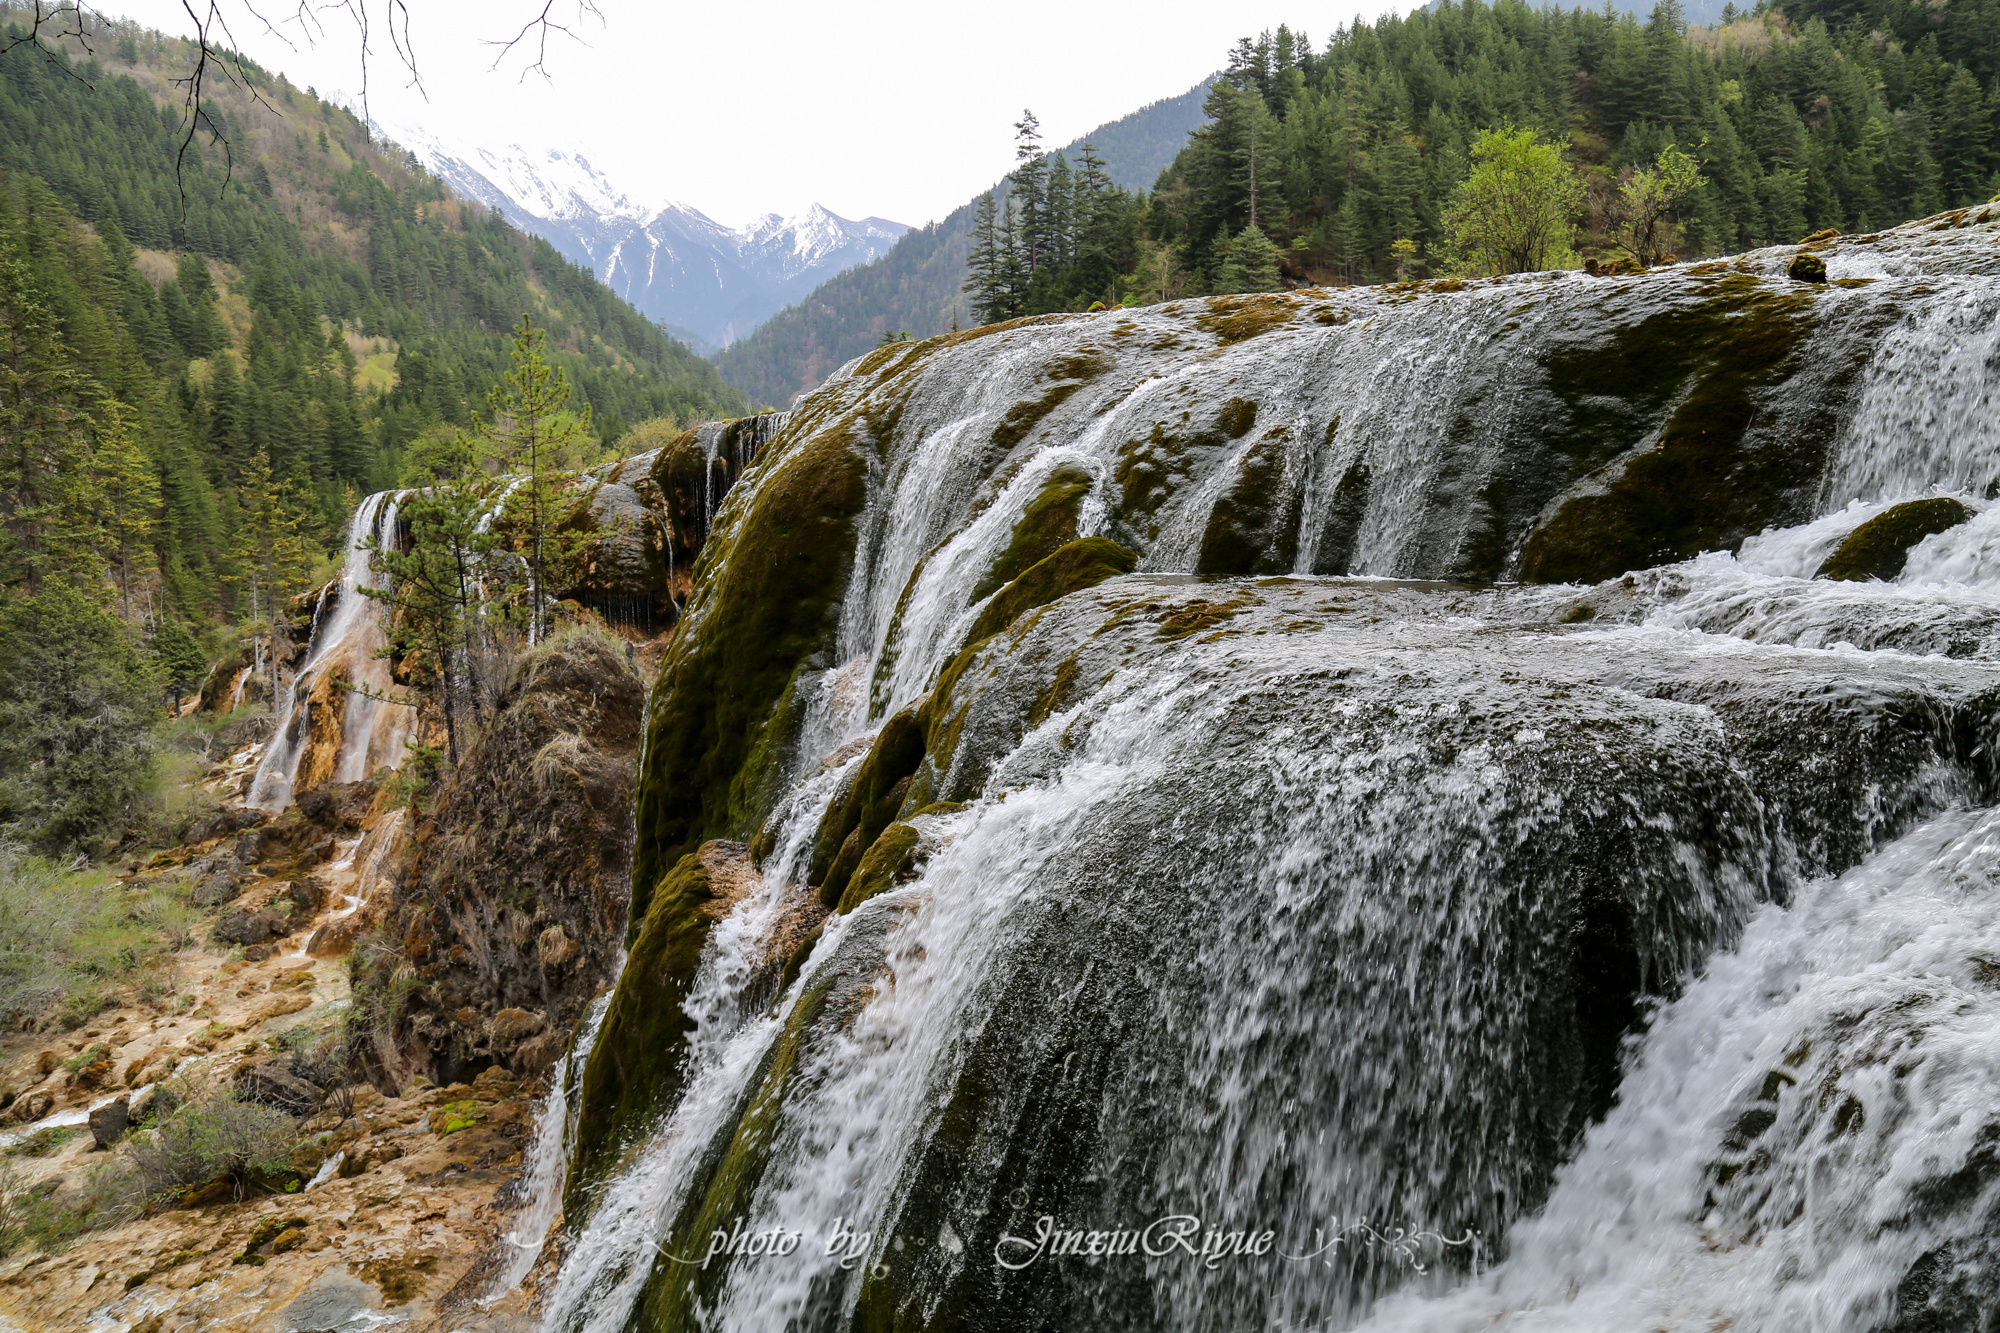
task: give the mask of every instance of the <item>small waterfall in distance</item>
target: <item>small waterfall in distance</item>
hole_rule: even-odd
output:
[[[819,432],[851,432],[870,469],[831,648],[800,664],[784,792],[760,832],[765,886],[710,933],[689,992],[684,1088],[594,1187],[544,1311],[544,1333],[865,1328],[1827,1330],[1963,1328],[1999,1300],[2000,877],[2000,507],[1990,502],[1996,368],[1977,353],[2000,317],[1994,218],[1974,213],[1832,254],[1824,291],[1782,279],[1790,248],[1624,281],[1541,275],[1412,294],[1385,288],[1059,318],[864,358],[799,406],[764,466],[715,515],[726,540]],[[830,920],[776,1002],[752,960],[785,901],[808,890],[820,817],[861,771],[870,738],[936,686],[986,602],[977,583],[1063,486],[1077,494],[1072,532],[1132,545],[1140,570],[1031,612],[962,662],[949,727],[932,728],[920,774],[937,806],[902,810],[926,857],[907,879]],[[1603,511],[1721,399],[1747,480],[1775,496],[1744,531],[1620,576],[1528,587],[1511,582],[1563,516]],[[1847,584],[1813,577],[1835,546],[1899,501],[1953,493],[1974,517],[1916,544],[1895,579]],[[1043,1227],[1122,1234],[1180,1215],[1224,1236],[1274,1235],[1261,1255],[1037,1251]],[[804,1232],[797,1249],[703,1263],[712,1235]],[[1649,362],[1722,346],[1651,386],[1627,387]],[[686,652],[713,634],[697,593]]]
[[[382,765],[396,766],[402,759],[403,742],[414,722],[411,708],[381,699],[396,690],[386,658],[380,655],[387,642],[383,627],[385,610],[358,589],[380,587],[380,576],[370,566],[371,548],[391,544],[396,540],[396,492],[377,492],[362,499],[351,519],[339,582],[322,594],[305,659],[277,702],[273,734],[247,792],[247,804],[275,813],[283,810],[293,797],[302,762],[326,722],[313,716],[317,708],[337,709],[339,742],[324,781],[347,782],[367,777]],[[348,690],[334,684],[335,677],[360,688]]]

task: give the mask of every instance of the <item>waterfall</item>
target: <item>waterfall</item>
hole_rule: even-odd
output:
[[[611,998],[609,990],[593,1002],[568,1049],[549,1074],[548,1087],[535,1111],[533,1135],[518,1182],[524,1199],[502,1241],[509,1247],[506,1259],[489,1283],[483,1300],[489,1305],[517,1287],[537,1262],[552,1225],[560,1215],[572,1123],[577,1111],[576,1099],[579,1089],[574,1076],[580,1073],[590,1053]]]
[[[1993,1300],[2000,1195],[1993,805],[2000,789],[2000,507],[1988,503],[2000,279],[1987,274],[1996,225],[1976,209],[1960,229],[1901,230],[1828,262],[1836,285],[1808,290],[1781,277],[1790,248],[1625,280],[1536,274],[1481,284],[1247,298],[1035,321],[870,354],[802,403],[756,473],[715,509],[716,541],[749,544],[756,509],[847,438],[867,469],[830,634],[787,683],[778,799],[762,821],[764,886],[712,928],[692,980],[682,1092],[591,1188],[543,1320],[545,1331],[1080,1327],[1104,1330],[1602,1328],[1867,1330],[1920,1306],[1947,1321]],[[749,959],[812,874],[814,837],[887,718],[949,690],[901,811],[921,853],[902,880],[831,920],[775,1003]],[[1039,607],[960,656],[1011,552],[1030,548],[1040,522],[1062,541],[1107,536],[1138,552],[1138,570]],[[1842,584],[1813,577],[1835,547],[1898,500],[1957,494],[1975,517],[1917,543],[1894,580]],[[720,573],[708,558],[671,666],[726,638]],[[1736,489],[1696,505],[1665,488],[1720,475]],[[1575,582],[1513,582],[1589,558],[1603,569]],[[1195,1230],[1156,1249],[1152,1227],[1181,1217]]]
[[[1915,830],[1842,877],[1812,884],[1789,910],[1763,908],[1739,943],[1656,1019],[1618,1105],[1567,1170],[1543,1213],[1515,1230],[1511,1258],[1491,1277],[1438,1300],[1395,1299],[1364,1327],[1377,1331],[1529,1329],[1554,1333],[1622,1328],[1871,1329],[1892,1321],[1898,1284],[1917,1271],[1938,1321],[1911,1327],[1975,1328],[1991,1304],[1990,1272],[2000,1240],[1992,1092],[2000,1081],[2000,813],[1959,810]]]
[[[380,576],[370,566],[371,547],[392,544],[396,538],[397,505],[394,492],[377,492],[361,500],[350,523],[340,580],[323,594],[316,610],[306,657],[278,702],[275,729],[248,791],[247,803],[276,813],[292,800],[302,762],[326,721],[313,715],[323,707],[335,710],[339,739],[324,780],[346,782],[365,778],[382,766],[400,764],[404,740],[413,722],[410,708],[382,700],[396,690],[381,652],[386,644],[383,609],[358,589],[380,587]],[[340,689],[336,680],[360,688]]]

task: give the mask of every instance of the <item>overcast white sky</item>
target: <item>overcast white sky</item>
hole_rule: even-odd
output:
[[[390,124],[419,124],[454,142],[566,148],[583,154],[638,202],[679,199],[732,226],[769,210],[791,214],[816,201],[851,219],[875,215],[915,225],[940,217],[1003,175],[1011,163],[1011,126],[1024,106],[1036,110],[1051,145],[1063,142],[1151,101],[1181,93],[1218,67],[1236,38],[1289,22],[1321,45],[1337,24],[1391,8],[1384,0],[1010,0],[976,6],[943,0],[882,0],[860,5],[794,0],[726,4],[599,0],[603,22],[587,15],[575,26],[581,42],[556,38],[549,47],[549,80],[526,76],[519,52],[490,73],[496,49],[482,41],[512,34],[542,0],[407,0],[428,101],[419,98],[378,32],[369,93],[375,116]],[[219,0],[241,47],[260,63],[322,93],[360,88],[360,62],[351,20],[331,12],[316,44],[282,24],[296,51],[252,18],[243,0]],[[108,0],[104,9],[176,34],[191,27],[178,0]],[[290,0],[265,0],[254,7],[269,17],[289,11]],[[556,0],[556,14],[575,21],[575,0]]]

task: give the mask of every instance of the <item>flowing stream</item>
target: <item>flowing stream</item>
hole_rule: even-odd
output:
[[[1285,327],[1232,342],[1177,308],[1023,327],[950,348],[899,383],[892,434],[877,437],[833,645],[794,682],[805,707],[768,835],[763,885],[712,930],[693,982],[684,1091],[593,1189],[542,1313],[546,1333],[875,1328],[1904,1330],[1985,1327],[2000,1285],[2000,569],[1999,265],[1992,223],[1835,254],[1808,320],[1773,251],[1728,268],[1631,283],[1539,275],[1419,301],[1383,288],[1312,299]],[[1727,545],[1593,584],[1512,582],[1565,511],[1670,442],[1702,398],[1684,377],[1654,392],[1594,378],[1579,349],[1630,344],[1633,328],[1683,328],[1727,297],[1721,337],[1797,317],[1782,370],[1744,388],[1743,455],[1820,440],[1820,462],[1784,473],[1785,504]],[[919,770],[948,808],[914,815],[922,868],[828,925],[776,1002],[756,959],[810,876],[815,831],[885,719],[926,696],[986,602],[972,590],[1065,477],[1078,487],[1074,536],[1111,536],[1140,551],[1139,571],[1058,600],[980,647],[956,686],[951,741]],[[1842,583],[1813,577],[1849,533],[1901,500],[1956,495],[1972,519],[1917,543],[1894,580]],[[847,409],[880,411],[890,370],[846,369],[796,411],[767,462],[722,502],[715,531],[729,539],[796,439]],[[1252,511],[1245,476],[1280,475],[1257,564],[1217,576],[1220,514]],[[1561,486],[1537,471],[1586,422],[1630,445]],[[699,591],[682,634],[707,633]],[[997,447],[1029,403],[1033,428]]]

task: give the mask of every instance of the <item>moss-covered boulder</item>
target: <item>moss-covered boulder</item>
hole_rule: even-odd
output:
[[[895,823],[888,826],[870,846],[846,884],[837,906],[839,912],[845,914],[887,889],[910,878],[916,868],[921,835],[915,827],[906,823]]]
[[[1903,571],[1910,549],[1929,536],[1952,529],[1970,520],[1975,512],[1962,502],[1948,496],[1900,503],[1856,527],[1821,566],[1816,577],[1841,581],[1892,580]]]
[[[1798,357],[1814,325],[1813,297],[1801,291],[1776,290],[1737,274],[1715,282],[1698,303],[1675,306],[1613,333],[1607,343],[1566,353],[1552,364],[1552,387],[1572,403],[1576,433],[1562,443],[1583,480],[1526,539],[1518,570],[1522,581],[1590,583],[1716,550],[1733,550],[1756,532],[1810,518],[1839,420],[1827,413],[1778,432],[1759,425],[1763,399],[1800,369]],[[1679,399],[1657,436],[1634,430],[1634,406],[1670,405]],[[1491,494],[1486,503],[1513,513],[1523,497]],[[1602,452],[1621,443],[1623,454]]]
[[[1088,473],[1074,466],[1061,466],[1053,470],[1016,525],[1007,547],[1002,551],[985,576],[971,589],[968,602],[978,602],[1077,538],[1078,512],[1094,481]]]
[[[746,499],[725,506],[702,560],[703,577],[654,688],[646,732],[651,779],[640,790],[632,904],[633,933],[645,917],[654,883],[701,842],[715,836],[750,837],[761,825],[796,714],[796,679],[828,648],[855,546],[854,521],[866,498],[867,461],[861,452],[864,424],[852,419],[827,420],[809,415],[768,446],[760,483]]]
[[[828,907],[841,902],[849,879],[865,854],[898,813],[909,790],[912,777],[925,757],[925,734],[916,705],[895,714],[882,729],[850,785],[830,804],[817,833],[809,882],[818,888],[822,900]]]
[[[1007,627],[1026,612],[1075,591],[1093,587],[1111,577],[1131,572],[1139,560],[1137,553],[1106,538],[1094,537],[1070,542],[1025,571],[997,595],[982,612],[968,636],[968,643],[977,643]]]
[[[1811,253],[1799,253],[1787,265],[1787,276],[1798,282],[1823,284],[1827,282],[1827,269],[1824,261],[1819,255]]]
[[[740,844],[710,843],[680,860],[655,888],[582,1078],[581,1094],[590,1113],[579,1119],[569,1188],[572,1192],[600,1176],[620,1148],[648,1126],[680,1095],[689,1048],[685,1036],[695,1027],[684,1008],[710,928],[734,901],[725,887],[731,863],[746,855]]]

